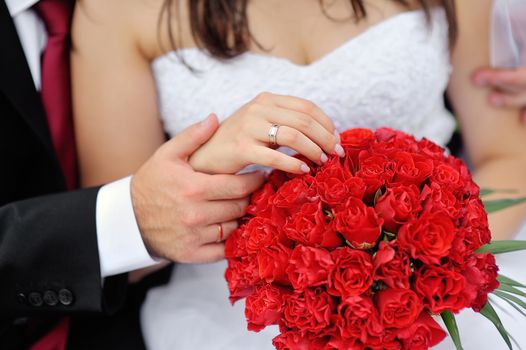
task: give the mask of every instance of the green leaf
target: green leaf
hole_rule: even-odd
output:
[[[482,315],[492,322],[495,326],[508,346],[509,349],[512,350],[513,348],[508,333],[504,327],[501,321],[490,302],[488,301],[484,307],[480,312],[481,316]]]
[[[508,189],[497,189],[481,188],[480,191],[480,197],[486,196],[495,193],[507,193],[511,194],[516,193],[518,192],[516,190]]]
[[[501,274],[498,274],[497,280],[501,283],[504,284],[521,288],[526,288],[526,286],[508,277]]]
[[[455,317],[453,313],[449,311],[445,311],[441,313],[441,316],[446,326],[454,344],[457,350],[463,350],[463,348],[461,342],[458,328]]]
[[[496,289],[503,291],[514,294],[524,297],[526,297],[526,293],[525,293],[514,287],[509,285],[503,284],[502,284]]]
[[[520,313],[522,316],[526,317],[526,312],[519,307],[510,300],[503,296],[502,297],[498,291],[494,291],[493,294],[497,296],[507,303]]]
[[[477,253],[487,253],[498,254],[516,251],[526,250],[526,241],[512,240],[497,240],[499,241],[494,241],[490,243],[483,246],[477,250]]]
[[[515,306],[524,308],[525,311],[526,309],[526,302],[525,302],[519,298],[511,294],[498,290],[494,290],[492,293],[499,297],[508,301],[512,303],[514,303]],[[526,317],[526,314],[523,313],[525,312],[521,310],[521,314],[522,312]]]
[[[526,202],[526,197],[520,197],[522,198],[508,199],[488,200],[484,201],[483,200],[485,209],[488,214],[491,213],[495,212]]]

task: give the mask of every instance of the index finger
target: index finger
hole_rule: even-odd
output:
[[[322,111],[320,107],[313,102],[305,99],[293,96],[281,95],[274,95],[275,99],[274,100],[277,106],[283,108],[294,110],[311,116],[320,124],[332,134],[336,131],[333,121]]]
[[[262,186],[265,180],[265,174],[262,172],[251,172],[253,173],[248,173],[236,175],[223,174],[213,175],[209,175],[209,179],[206,183],[205,194],[206,199],[211,200],[238,199],[245,198]]]
[[[505,90],[510,90],[514,92],[526,89],[526,69],[493,69],[485,68],[487,69],[482,69],[474,73],[473,79],[477,85],[482,86],[492,85]]]

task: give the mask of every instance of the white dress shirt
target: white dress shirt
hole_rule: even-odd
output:
[[[130,191],[130,184],[131,176],[103,186],[98,192],[96,207],[96,226],[101,274],[102,278],[153,265],[157,263],[148,253],[143,242],[134,214]],[[36,88],[40,91],[41,81],[41,54],[46,46],[47,36],[44,24],[32,7],[39,0],[6,0],[6,4],[17,30]]]

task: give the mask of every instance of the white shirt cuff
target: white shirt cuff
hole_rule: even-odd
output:
[[[138,227],[133,209],[130,190],[130,185],[131,177],[127,177],[104,186],[99,189],[96,206],[96,224],[101,276],[103,278],[154,265],[159,262],[151,257],[146,249]]]

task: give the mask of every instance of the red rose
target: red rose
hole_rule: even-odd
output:
[[[286,273],[286,269],[287,268],[292,250],[283,245],[278,243],[278,244],[262,249],[257,255],[259,277],[269,283],[276,282],[287,285],[291,285]]]
[[[331,296],[320,287],[315,289],[307,289],[301,292],[297,292],[286,297],[282,320],[287,328],[293,330],[298,330],[305,332],[319,333],[325,328],[329,326],[331,322],[331,318],[334,308],[334,302]]]
[[[327,337],[316,335],[309,333],[302,332],[296,331],[287,331],[280,334],[273,339],[273,344],[277,350],[324,350],[328,340]]]
[[[343,247],[330,252],[334,262],[333,268],[329,276],[329,283],[327,290],[330,294],[344,298],[360,295],[368,290],[371,286],[373,281],[372,276],[372,264],[370,255],[360,250],[354,250],[348,247]]]
[[[267,182],[264,186],[252,194],[250,204],[247,206],[246,213],[255,216],[260,216],[269,218],[271,214],[272,208],[271,203],[272,203],[275,192],[271,184]]]
[[[346,155],[345,158],[345,162],[346,166],[350,169],[354,169],[354,165],[358,164],[358,156],[361,151],[369,148],[375,141],[374,133],[368,129],[363,129],[357,128],[348,130],[340,134],[341,143],[345,150]]]
[[[430,158],[439,159],[443,157],[445,150],[445,149],[432,142],[425,138],[424,138],[417,142],[420,152],[429,157]]]
[[[387,286],[391,288],[402,288],[409,289],[409,279],[412,273],[411,268],[411,263],[408,255],[404,252],[399,250],[396,244],[390,244],[386,242],[380,242],[379,248],[373,258],[374,276],[374,280],[383,282]]]
[[[268,247],[273,244],[277,240],[278,232],[272,221],[269,219],[261,217],[254,217],[247,223],[245,227],[246,243],[246,248],[248,253],[257,253],[262,249]]]
[[[247,237],[246,235],[245,226],[241,226],[232,232],[228,238],[225,242],[225,255],[227,259],[234,258],[239,258],[248,255],[246,248],[246,241]]]
[[[338,307],[338,312],[335,323],[339,330],[342,337],[346,339],[356,338],[365,344],[372,338],[381,338],[384,329],[379,319],[379,316],[371,298],[367,296],[354,296],[342,300]]]
[[[424,186],[421,193],[421,201],[423,204],[424,211],[435,213],[436,212],[442,212],[447,214],[452,220],[456,220],[459,216],[462,205],[460,201],[453,194],[453,193],[446,188],[441,188],[438,184],[434,183],[433,184]]]
[[[374,209],[365,205],[361,200],[351,197],[335,214],[336,229],[347,241],[350,245],[357,249],[368,249],[374,246],[380,236],[383,220],[379,218]]]
[[[318,286],[327,283],[328,275],[334,264],[330,253],[324,249],[320,249],[298,245],[293,251],[289,261],[289,265],[286,271],[290,281],[295,289],[304,289],[308,287]]]
[[[407,141],[414,144],[416,141],[413,136],[410,135],[401,131],[392,129],[390,128],[378,128],[375,132],[376,139],[380,142],[391,142],[395,140],[402,140]]]
[[[474,311],[479,312],[484,307],[487,302],[487,295],[497,288],[498,288],[499,284],[497,280],[498,272],[498,268],[495,261],[495,257],[491,254],[487,253],[485,254],[475,254],[469,257],[466,263],[464,274],[467,281],[467,289],[472,290],[475,297],[473,302],[471,305]]]
[[[433,161],[427,157],[412,153],[406,152],[395,152],[392,156],[394,163],[394,181],[395,181],[407,186],[412,185],[420,186],[424,180],[426,180],[431,174],[433,170]]]
[[[373,142],[375,141],[375,134],[370,129],[360,128],[355,128],[344,131],[341,135],[340,133],[341,143],[344,147],[345,146],[357,148],[365,148]]]
[[[341,239],[337,234],[334,225],[324,213],[320,202],[314,203],[309,202],[302,205],[298,212],[292,215],[283,228],[283,230],[288,238],[299,243],[310,246],[318,246],[330,248],[334,248],[341,245]]]
[[[295,212],[297,208],[307,201],[307,192],[309,187],[305,181],[301,177],[297,177],[287,182],[280,187],[277,192],[274,198],[273,205],[277,207],[277,208],[281,208],[289,212]]]
[[[271,284],[264,284],[263,286],[255,289],[253,293],[246,298],[245,314],[248,324],[248,330],[259,332],[267,326],[270,325],[277,324],[280,319],[284,301],[284,291],[278,287]]]
[[[326,346],[322,350],[338,350],[342,349],[349,350],[364,350],[364,345],[357,338],[347,339],[339,335],[332,335]],[[290,350],[301,349],[299,348],[294,348]],[[309,349],[308,347],[303,349]],[[398,350],[400,349],[395,349]]]
[[[400,228],[398,236],[398,240],[401,247],[408,250],[414,259],[418,259],[425,264],[440,264],[440,258],[447,256],[451,248],[456,233],[455,228],[450,218],[446,214],[440,213],[424,213],[421,217],[410,222]]]
[[[375,209],[378,214],[384,221],[384,228],[391,233],[396,233],[401,225],[416,217],[422,209],[420,203],[420,190],[414,185],[407,186],[399,185],[388,185],[384,194],[376,201]]]
[[[390,328],[404,328],[413,324],[420,314],[423,307],[420,299],[412,290],[404,289],[390,289],[392,288],[380,291],[376,294],[376,303],[380,314],[380,318],[384,326]]]
[[[445,338],[447,334],[440,326],[428,313],[424,311],[420,315],[416,322],[404,329],[399,330],[397,337],[403,341],[404,349],[419,350],[427,350],[441,342]]]
[[[460,190],[462,190],[464,183],[461,178],[459,170],[441,161],[438,161],[434,169],[433,173],[430,177],[431,182],[434,182],[443,187],[453,192]]]
[[[414,279],[413,288],[418,295],[422,298],[425,306],[435,314],[439,314],[446,310],[456,313],[470,305],[472,301],[469,290],[466,290],[466,279],[459,273],[447,268],[434,266],[427,266],[414,272]]]
[[[462,225],[466,230],[466,244],[471,252],[478,249],[482,246],[489,243],[491,240],[491,235],[489,228],[487,215],[482,202],[479,198],[472,198],[465,203],[462,219]]]
[[[228,267],[225,272],[225,277],[228,283],[230,294],[230,300],[233,305],[238,300],[247,296],[252,292],[253,288],[260,280],[258,272],[257,259],[253,256],[248,256],[238,259],[228,259]]]
[[[384,155],[380,153],[372,153],[365,151],[359,152],[358,161],[358,171],[356,172],[356,176],[361,178],[364,182],[366,186],[366,191],[365,196],[366,200],[371,200],[374,196],[378,189],[385,185],[386,182],[391,182],[394,174],[393,168],[393,163]]]
[[[462,160],[450,155],[445,158],[445,162],[454,168],[458,170],[460,177],[460,181],[462,184],[462,190],[467,197],[479,197],[479,187],[473,182],[471,174],[468,167]]]
[[[322,201],[332,207],[336,207],[339,206],[345,202],[349,196],[351,196],[362,199],[366,189],[365,184],[361,178],[354,177],[347,168],[342,167],[338,157],[331,158],[323,167],[321,171],[316,174],[314,183],[316,191]]]

